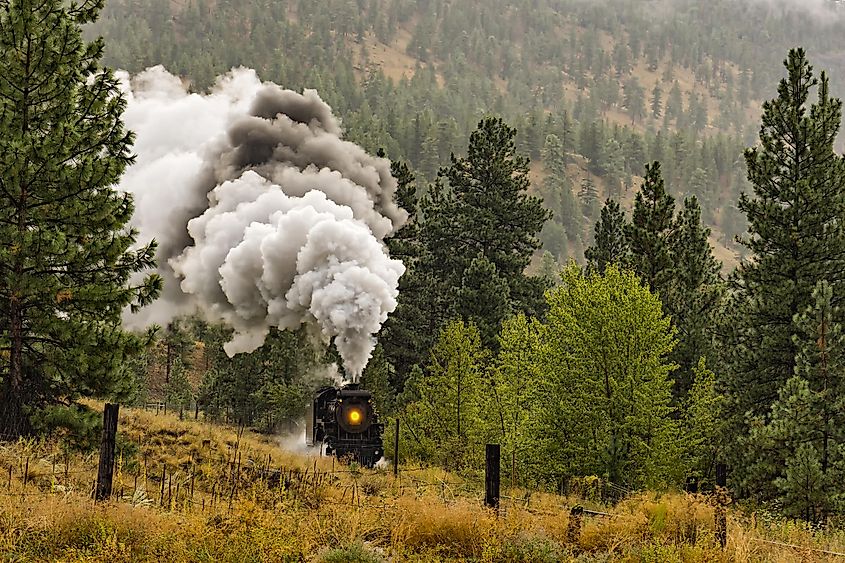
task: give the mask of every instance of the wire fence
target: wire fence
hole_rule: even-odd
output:
[[[474,479],[459,479],[443,471],[443,478],[435,475],[440,470],[426,466],[402,466],[397,480],[384,470],[369,470],[337,464],[330,469],[321,468],[316,460],[307,466],[274,465],[271,458],[246,457],[237,448],[227,456],[216,459],[191,460],[187,465],[175,466],[165,462],[151,463],[149,459],[117,460],[111,500],[172,511],[230,512],[240,499],[247,497],[272,507],[286,501],[299,502],[309,506],[339,505],[387,510],[397,507],[404,497],[418,498],[425,495],[449,505],[461,500],[480,503],[484,493],[484,482]],[[26,450],[27,444],[19,442],[17,447],[0,447],[0,497],[16,497],[22,499],[77,496],[83,495],[94,500],[96,487],[97,461],[93,455],[71,463],[69,457],[61,452],[24,454],[17,450]],[[515,491],[503,497],[502,511],[520,509],[539,514],[538,510],[530,506],[530,495],[518,496]],[[557,504],[561,512],[570,509],[562,496]],[[141,451],[147,445],[139,435],[139,444]]]
[[[385,470],[369,470],[332,463],[331,469],[321,468],[316,460],[307,465],[275,465],[270,457],[244,455],[237,442],[233,450],[225,456],[200,460],[191,457],[190,463],[177,466],[164,462],[150,463],[146,456],[130,464],[124,459],[118,459],[110,501],[178,513],[196,513],[210,516],[231,514],[241,500],[247,499],[270,509],[281,509],[287,502],[314,509],[327,505],[382,511],[388,519],[406,500],[426,497],[447,507],[461,501],[482,505],[484,494],[484,483],[472,478],[461,479],[443,471],[443,477],[435,476],[439,469],[426,466],[402,466],[397,479]],[[38,451],[34,441],[21,440],[0,445],[0,496],[31,504],[37,498],[48,499],[87,498],[94,502],[97,488],[97,461],[94,455],[76,459],[72,467],[68,453],[57,450],[50,452]],[[584,516],[601,519],[614,519],[620,516],[609,511],[588,509],[573,503],[571,495],[544,495],[541,502],[531,505],[536,496],[531,490],[512,487],[500,496],[501,502],[496,513],[502,517],[513,511],[521,511],[536,516],[565,519],[568,535],[577,543]],[[817,553],[834,557],[845,557],[843,553],[758,538],[749,538],[754,542],[780,549]],[[596,480],[589,480],[590,488],[609,491],[614,502],[636,493],[618,484],[607,483],[597,487]],[[583,491],[583,486],[560,487],[571,492]],[[137,442],[142,450],[147,444],[139,433]]]

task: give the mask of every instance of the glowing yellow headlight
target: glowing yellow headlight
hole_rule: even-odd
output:
[[[349,419],[351,423],[356,424],[360,423],[361,419],[361,415],[360,411],[356,410],[351,410],[349,414]]]

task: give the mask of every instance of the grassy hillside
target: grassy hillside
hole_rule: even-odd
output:
[[[57,441],[21,442],[0,448],[0,558],[11,561],[473,561],[743,561],[824,561],[831,557],[810,548],[845,552],[845,537],[840,533],[817,533],[803,525],[736,510],[728,512],[728,549],[723,553],[713,542],[713,508],[706,495],[638,493],[613,506],[506,487],[501,517],[481,507],[482,482],[433,469],[404,468],[398,480],[385,470],[368,471],[281,449],[278,439],[124,408],[120,422],[120,442],[114,500],[94,506],[89,495],[95,474],[96,455],[69,452]],[[569,535],[569,507],[577,503],[612,515],[587,517],[577,538]],[[789,548],[765,542],[792,543],[802,548]]]

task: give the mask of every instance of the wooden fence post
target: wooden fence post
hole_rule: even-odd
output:
[[[485,491],[485,505],[488,507],[498,509],[500,504],[500,444],[486,444],[486,451]]]
[[[571,508],[569,518],[567,529],[567,541],[572,544],[577,546],[580,539],[584,510],[582,506],[576,505]]]
[[[724,463],[716,463],[716,482],[715,495],[716,499],[715,520],[715,533],[716,539],[723,550],[726,548],[727,538],[726,513],[726,507],[730,500],[726,486],[727,468]]]
[[[112,493],[113,476],[115,456],[116,437],[118,421],[119,404],[106,403],[104,411],[103,424],[98,471],[96,487],[96,492],[95,501],[102,501],[108,499]]]
[[[394,468],[393,466],[394,473],[394,477],[398,479],[399,467],[399,441],[400,423],[398,415],[395,424],[394,449]]]

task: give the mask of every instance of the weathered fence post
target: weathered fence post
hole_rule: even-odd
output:
[[[102,501],[108,499],[111,495],[112,491],[116,438],[118,420],[119,404],[106,403],[104,411],[103,424],[97,480],[95,501]]]
[[[500,504],[500,444],[486,444],[486,451],[485,491],[485,505],[488,507],[498,509]]]
[[[578,544],[580,539],[584,510],[582,506],[576,505],[571,508],[570,513],[567,530],[567,541],[574,545]]]
[[[685,491],[688,493],[694,494],[698,493],[698,481],[697,477],[693,476],[689,476],[686,480],[685,487]]]
[[[393,466],[394,477],[398,479],[399,467],[399,441],[400,423],[398,415],[395,424],[394,449],[394,461]]]
[[[722,549],[726,549],[727,537],[726,514],[726,506],[729,502],[728,492],[726,487],[727,479],[727,466],[723,463],[716,463],[716,479],[715,498],[716,502],[715,515],[715,536]]]

